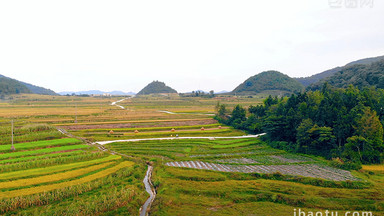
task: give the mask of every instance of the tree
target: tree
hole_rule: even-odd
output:
[[[357,136],[362,137],[367,140],[366,145],[362,145],[360,155],[361,153],[361,162],[366,163],[380,163],[383,157],[382,153],[384,149],[383,142],[383,127],[375,111],[373,111],[368,107],[363,108],[363,113],[357,121],[356,132]]]
[[[273,105],[278,103],[278,99],[276,95],[274,98],[270,95],[267,99],[264,100],[264,103],[266,107],[269,107]]]
[[[368,140],[361,136],[353,136],[349,138],[348,137],[346,145],[345,146],[342,156],[344,159],[349,160],[356,163],[356,162],[359,163],[363,162],[363,153],[367,148],[370,144]]]
[[[218,111],[218,116],[222,118],[226,117],[227,110],[225,105],[223,104],[219,104]]]
[[[311,119],[307,119],[303,120],[297,129],[297,135],[296,133],[297,139],[297,144],[296,151],[299,152],[304,153],[308,153],[308,148],[310,145],[312,140],[309,132],[313,127],[314,125]]]
[[[363,113],[358,121],[357,120],[356,134],[365,138],[372,141],[375,145],[381,146],[383,143],[383,127],[375,111],[372,111],[369,107],[365,107],[363,111]]]
[[[260,105],[255,106],[251,105],[248,109],[248,111],[252,114],[253,114],[258,117],[262,117],[265,116],[265,112],[266,110],[264,106]]]
[[[246,120],[246,110],[240,105],[236,105],[231,114],[231,116],[229,120],[230,124],[231,124],[236,127],[236,125],[240,124],[244,121]]]
[[[209,90],[209,95],[212,99],[214,96],[214,91],[212,90],[210,92]]]
[[[331,154],[332,149],[335,149],[335,137],[332,132],[332,128],[328,127],[319,127],[319,126],[315,124],[308,132],[310,136],[311,140],[311,142],[309,146],[308,147],[308,153],[316,155],[320,155],[329,158],[331,158],[330,152]]]

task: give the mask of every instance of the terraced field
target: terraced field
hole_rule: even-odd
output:
[[[169,162],[164,165],[168,166],[181,167],[211,170],[225,172],[231,172],[254,173],[268,173],[266,174],[280,173],[286,175],[291,175],[308,177],[319,178],[327,180],[340,181],[359,181],[359,179],[352,176],[350,172],[343,170],[333,168],[326,166],[322,166],[315,164],[293,165],[227,165],[211,163],[207,162],[195,161],[185,161],[179,162]]]
[[[321,208],[344,212],[352,205],[358,209],[370,210],[376,215],[382,215],[378,212],[384,208],[384,203],[380,197],[384,197],[384,193],[376,191],[383,186],[373,186],[360,173],[333,168],[323,159],[293,154],[271,148],[257,138],[247,138],[245,139],[191,139],[185,140],[181,139],[110,143],[105,146],[109,149],[126,154],[144,158],[155,163],[153,182],[158,191],[151,213],[155,215],[197,215],[201,214],[218,215],[251,214],[270,215],[259,209],[275,209],[277,215],[291,215],[294,207],[310,210]]]
[[[290,154],[270,148],[257,139],[253,138],[248,139],[208,140],[180,140],[143,142],[132,144],[125,143],[111,144],[111,149],[128,154],[150,155],[165,156],[170,159],[175,159],[164,164],[168,166],[210,170],[225,172],[258,173],[280,173],[286,175],[320,178],[327,180],[342,181],[358,181],[359,179],[352,176],[350,172],[330,167],[325,165],[321,162],[304,156]],[[186,159],[190,159],[191,157],[198,160],[191,161]]]
[[[43,205],[48,206],[51,210],[43,214],[49,214],[53,212],[61,211],[65,214],[69,213],[63,206],[54,204],[58,201],[63,202],[69,202],[74,196],[81,200],[86,205],[97,200],[96,197],[92,198],[87,195],[91,190],[95,196],[99,193],[104,195],[108,194],[115,195],[114,200],[101,204],[101,208],[93,212],[118,209],[124,203],[135,196],[140,200],[145,198],[144,192],[141,192],[142,187],[139,183],[143,175],[133,174],[135,162],[123,160],[122,156],[108,154],[101,151],[94,147],[88,145],[82,144],[82,141],[72,138],[64,138],[60,139],[48,140],[15,144],[16,151],[10,151],[10,145],[0,145],[0,214],[13,214],[13,210],[18,210],[18,213],[31,214],[35,210],[35,206]],[[130,208],[125,208],[125,211],[137,212],[139,207],[139,203],[135,203]],[[105,187],[110,187],[107,185],[122,189],[111,193],[107,192]],[[84,206],[78,210],[77,214],[81,213],[82,209],[90,209],[86,206]],[[123,179],[130,183],[126,184],[120,184]],[[136,186],[131,183],[136,182]]]

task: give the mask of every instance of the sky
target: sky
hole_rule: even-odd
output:
[[[277,70],[292,77],[306,77],[358,59],[384,55],[384,0],[235,0],[153,0],[114,0],[110,1],[90,0],[43,1],[39,0],[0,0],[0,74],[59,92],[66,91],[100,90],[105,91],[117,90],[137,92],[154,80],[162,81],[179,92],[198,90],[230,91],[249,77],[268,70]]]

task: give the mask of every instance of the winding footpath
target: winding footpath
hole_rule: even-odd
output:
[[[125,98],[111,103],[111,106],[116,106],[122,109],[127,109],[123,106],[117,104],[123,101],[131,98],[135,96],[130,96],[132,97]]]

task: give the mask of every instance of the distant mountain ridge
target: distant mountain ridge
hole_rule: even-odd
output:
[[[36,86],[31,84],[7,77],[3,75],[0,75],[0,94],[10,94],[29,93],[47,95],[57,95],[54,91],[42,87]]]
[[[308,90],[316,90],[321,89],[325,82],[332,86],[339,88],[346,88],[350,85],[353,85],[361,89],[365,87],[372,87],[384,89],[384,60],[380,60],[369,64],[351,64],[348,66],[342,67],[339,71],[335,73],[331,76],[325,78],[315,83],[314,83],[307,87]]]
[[[261,93],[265,91],[281,91],[285,93],[292,93],[301,92],[304,88],[304,86],[296,80],[288,76],[277,71],[266,71],[261,73],[260,73],[251,77],[246,80],[232,91],[232,94],[242,94],[244,95]]]
[[[157,94],[164,93],[177,93],[177,91],[172,88],[168,86],[166,86],[164,82],[154,81],[153,81],[145,87],[140,91],[136,94],[139,95]]]
[[[365,64],[365,65],[382,60],[384,60],[384,56],[377,56],[379,57],[374,57],[366,58],[354,61],[349,63],[342,67],[338,67],[331,69],[325,71],[311,76],[309,77],[294,78],[306,87],[312,84],[313,83],[319,82],[322,79],[329,77],[342,70],[346,67],[355,65],[360,64]]]
[[[105,92],[107,91],[93,90],[89,90],[85,91],[67,91],[59,92],[60,95],[73,95],[71,94],[80,95],[85,95],[83,94],[90,95],[100,95],[104,94],[117,95],[134,95],[137,93],[131,92],[115,91]]]

